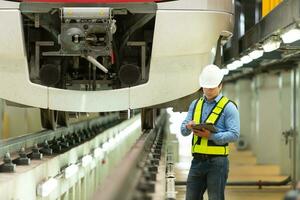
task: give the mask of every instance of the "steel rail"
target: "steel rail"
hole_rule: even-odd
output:
[[[156,121],[156,128],[155,128],[148,132],[144,132],[142,135],[120,163],[122,163],[114,169],[106,180],[102,185],[96,192],[93,197],[94,200],[98,199],[105,200],[117,200],[121,199],[125,200],[134,199],[146,199],[147,193],[153,191],[150,184],[148,184],[147,180],[143,181],[144,174],[145,170],[154,166],[149,167],[150,160],[153,158],[151,154],[154,153],[155,149],[158,145],[162,145],[162,136],[163,128],[165,120],[165,114],[162,114]],[[150,154],[151,156],[146,156]]]
[[[55,130],[45,130],[38,132],[25,135],[18,137],[5,140],[0,140],[0,158],[3,158],[7,152],[13,154],[18,152],[22,148],[29,149],[33,147],[37,144],[41,144],[46,141],[50,141],[55,138],[59,138],[64,135],[65,136],[79,131],[83,131],[88,129],[92,129],[94,127],[104,127],[109,128],[106,126],[119,119],[119,116],[116,112],[105,117],[100,117],[72,124],[67,127],[61,127]],[[25,152],[29,154],[32,152]],[[0,164],[3,162],[0,160]],[[115,125],[114,123],[110,125]]]

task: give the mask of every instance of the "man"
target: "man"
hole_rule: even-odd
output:
[[[181,129],[182,135],[187,136],[193,132],[192,147],[192,152],[193,158],[187,181],[187,185],[186,200],[202,200],[204,192],[208,189],[208,194],[209,200],[225,200],[224,192],[229,170],[229,163],[227,157],[229,153],[228,143],[236,141],[239,137],[240,127],[239,113],[235,104],[221,94],[223,74],[221,70],[216,65],[208,65],[203,70],[199,78],[199,82],[200,86],[203,90],[203,97],[193,101],[190,106],[186,119],[182,122]],[[205,129],[198,130],[193,128],[193,124],[199,124],[201,123],[211,123],[216,127],[217,131],[213,133]]]

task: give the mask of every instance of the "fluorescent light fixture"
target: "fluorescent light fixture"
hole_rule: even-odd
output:
[[[297,28],[289,30],[288,31],[284,33],[280,36],[282,39],[284,43],[290,43],[294,42],[298,40],[300,40],[300,29],[295,29]]]
[[[229,73],[229,69],[223,68],[225,69],[221,69],[221,70],[224,75],[228,75]]]
[[[229,63],[231,64],[227,64],[227,66],[226,66],[228,70],[234,70],[238,68],[234,65],[232,64],[234,63]]]
[[[249,53],[249,55],[253,60],[256,59],[257,59],[263,56],[264,51],[262,50],[253,50],[253,51]]]
[[[102,149],[98,147],[94,149],[94,153],[93,153],[95,158],[103,158],[104,157],[104,153]]]
[[[93,159],[91,155],[87,155],[83,157],[82,160],[82,165],[83,167],[87,167],[92,161]]]
[[[265,42],[264,43],[262,46],[263,50],[266,52],[271,52],[279,48],[281,43],[281,41],[279,40],[269,40]]]
[[[242,62],[239,60],[235,60],[232,64],[235,66],[233,67],[239,68],[243,66],[243,62]]]
[[[48,180],[39,184],[38,183],[37,190],[37,194],[42,197],[46,197],[56,188],[58,184],[58,180],[54,178],[49,178]]]
[[[253,59],[248,55],[243,55],[245,56],[241,57],[241,61],[243,64],[247,64],[251,62]]]
[[[65,178],[67,179],[71,177],[76,174],[79,168],[78,165],[74,164],[71,165],[66,168],[65,167],[64,174]]]

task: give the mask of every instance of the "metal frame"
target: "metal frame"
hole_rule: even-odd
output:
[[[112,4],[96,3],[88,4],[68,3],[50,3],[52,4],[46,3],[35,3],[29,2],[31,3],[22,2],[20,5],[20,10],[24,13],[38,12],[43,13],[47,13],[54,9],[52,8],[68,7],[72,7],[80,5],[82,7],[113,7],[115,11],[112,12],[122,13],[124,9],[125,8],[132,13],[155,13],[157,8],[157,7],[156,3],[140,3],[120,4],[122,3],[116,4]]]
[[[147,196],[147,192],[152,191],[149,187],[146,182],[141,181],[142,177],[145,176],[145,170],[154,167],[151,163],[154,159],[153,159],[158,149],[155,147],[160,146],[160,150],[161,152],[162,138],[162,134],[164,125],[166,118],[166,113],[163,113],[156,121],[156,127],[149,132],[146,132],[142,135],[120,163],[123,164],[118,166],[111,172],[109,179],[107,179],[97,191],[94,195],[93,199],[109,200],[113,200],[122,199],[127,200],[135,198],[141,199],[145,199]],[[140,188],[144,183],[147,188]],[[146,161],[152,158],[149,165]],[[159,158],[162,155],[158,153]],[[111,183],[113,183],[113,188],[111,184]]]
[[[252,47],[266,38],[272,35],[277,35],[280,29],[288,27],[288,26],[299,22],[300,18],[300,2],[297,0],[285,0],[275,8],[257,24],[246,33],[240,40],[240,52],[243,52]]]
[[[258,23],[251,28],[245,35],[235,42],[231,47],[226,49],[224,59],[226,64],[234,59],[238,58],[259,46],[268,38],[274,36],[279,36],[284,29],[289,28],[294,26],[297,27],[299,26],[300,18],[300,2],[297,0],[285,0],[275,8]],[[248,77],[258,73],[264,72],[264,71],[289,67],[294,67],[298,64],[294,61],[298,61],[299,49],[299,42],[295,42],[288,45],[282,45],[281,48],[275,51],[266,53],[260,58],[245,65],[240,69],[247,68],[247,70],[241,71],[237,70],[238,74],[235,71],[225,78],[225,81],[234,81],[239,78]],[[293,50],[293,54],[285,58],[282,53]],[[238,47],[238,51],[233,50]],[[262,62],[264,60],[268,60],[266,61]]]
[[[96,186],[103,182],[109,173],[119,162],[135,143],[142,134],[140,127],[140,114],[113,127],[105,126],[109,128],[90,140],[85,140],[85,142],[67,151],[61,153],[48,156],[41,160],[36,160],[27,166],[21,166],[16,168],[16,173],[10,174],[6,173],[0,174],[2,182],[0,183],[4,199],[16,199],[20,198],[31,199],[42,199],[43,196],[49,199],[90,199],[96,188]],[[66,172],[68,167],[77,166],[77,170],[71,174]],[[57,183],[54,187],[47,184],[49,180],[56,180]],[[108,123],[110,118],[103,118],[102,123]],[[99,120],[95,119],[89,125],[95,125]],[[83,162],[86,157],[90,158],[89,162]],[[44,194],[46,190],[50,190],[48,194]],[[12,190],[16,191],[16,187],[18,192],[13,192]],[[99,152],[96,154],[96,149]]]
[[[16,138],[12,138],[7,140],[0,140],[0,158],[2,158],[7,152],[12,153],[17,152],[22,148],[28,149],[32,147],[36,144],[38,144],[42,143],[47,140],[48,141],[52,140],[54,138],[58,138],[69,133],[73,133],[77,130],[82,130],[86,129],[95,125],[99,125],[102,126],[119,118],[119,116],[117,113],[113,113],[106,117],[101,117],[87,121],[85,121],[73,124],[68,127],[61,127],[54,131],[52,130],[47,130],[32,134],[21,136]],[[2,162],[1,160],[0,163]]]

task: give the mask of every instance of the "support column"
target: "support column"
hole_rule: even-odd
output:
[[[242,79],[244,80],[239,80],[236,85],[236,98],[240,115],[240,121],[241,129],[240,133],[242,138],[247,142],[249,148],[251,145],[250,139],[251,137],[251,114],[252,110],[250,106],[248,105],[251,105],[252,94],[251,93],[251,80],[249,79]]]
[[[251,101],[251,110],[250,117],[251,115],[250,123],[251,131],[250,136],[250,140],[251,148],[254,154],[257,155],[258,153],[258,116],[258,111],[259,107],[258,100],[258,86],[259,81],[257,77],[255,77],[252,79],[251,88],[251,92],[252,96]]]
[[[278,75],[270,74],[263,74],[258,76],[258,113],[257,118],[258,126],[257,151],[257,164],[279,164],[280,147],[281,131],[281,123],[279,93]]]
[[[281,133],[285,131],[285,132],[291,130],[293,127],[292,119],[294,110],[293,109],[293,96],[292,91],[293,93],[292,86],[292,74],[289,70],[288,72],[283,72],[280,74],[279,81],[280,97],[279,95],[280,101],[280,111],[281,121],[280,119],[281,125]],[[284,175],[291,175],[292,152],[291,150],[292,144],[292,140],[281,135],[280,140],[280,166],[281,174]]]
[[[236,83],[226,83],[225,85],[224,83],[223,95],[230,99],[231,100],[235,101],[236,103]]]
[[[294,83],[293,92],[294,107],[293,107],[296,112],[294,116],[293,125],[296,131],[296,135],[294,135],[293,140],[292,150],[293,154],[292,171],[292,177],[295,182],[296,181],[300,181],[300,139],[299,135],[300,131],[300,121],[299,123],[300,115],[300,103],[299,105],[300,97],[300,63],[298,63],[298,68],[294,70],[294,74],[293,78],[295,82]],[[294,182],[294,187],[296,183]]]
[[[4,108],[4,104],[2,99],[0,99],[0,140],[3,139],[3,122]]]

